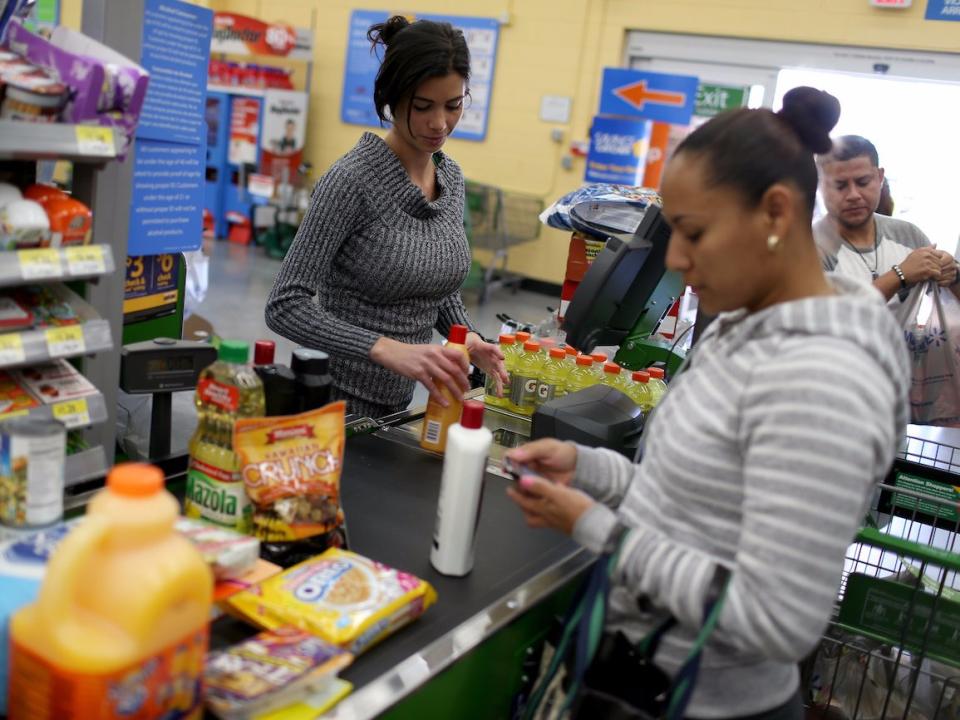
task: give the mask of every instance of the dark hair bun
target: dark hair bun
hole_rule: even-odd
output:
[[[389,46],[395,36],[402,30],[411,24],[406,17],[400,15],[396,15],[391,17],[383,23],[372,25],[368,31],[367,36],[374,47],[379,44]]]
[[[827,92],[810,87],[802,86],[791,90],[783,97],[783,108],[776,114],[790,125],[805,146],[814,153],[821,154],[828,152],[832,146],[830,133],[838,121],[841,109],[839,101]]]

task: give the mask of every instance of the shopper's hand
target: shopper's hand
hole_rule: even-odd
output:
[[[908,285],[912,286],[927,280],[935,280],[939,282],[941,273],[941,263],[938,250],[933,246],[920,248],[911,252],[907,258],[899,264]]]
[[[951,285],[957,280],[958,268],[957,262],[951,254],[942,250],[937,250],[940,261],[940,275],[938,283],[941,287],[946,287]]]
[[[506,452],[506,456],[513,461],[527,466],[534,472],[560,485],[567,486],[571,485],[576,467],[577,461],[577,447],[572,443],[564,442],[551,438],[543,438]]]
[[[466,342],[471,362],[489,376],[493,376],[496,380],[496,389],[498,397],[502,397],[503,384],[509,380],[504,364],[504,356],[498,345],[485,342],[477,333],[471,332],[467,334]]]
[[[580,517],[591,508],[595,501],[583,492],[533,476],[525,476],[520,480],[518,488],[512,487],[508,488],[508,495],[522,510],[526,523],[533,528],[553,528],[570,536]]]
[[[380,337],[371,349],[370,356],[373,361],[405,377],[421,382],[428,390],[431,398],[446,408],[450,404],[440,391],[445,387],[455,397],[462,397],[469,389],[469,363],[462,351],[455,348],[431,344],[407,344],[385,337]]]

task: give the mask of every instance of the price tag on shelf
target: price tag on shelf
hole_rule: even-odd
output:
[[[80,355],[85,351],[85,344],[82,327],[78,326],[67,326],[47,329],[45,333],[48,353],[51,358]]]
[[[41,248],[22,250],[17,252],[18,261],[20,266],[21,275],[24,280],[34,280],[60,277],[62,273],[60,255],[57,249]]]
[[[86,399],[82,398],[58,403],[52,406],[52,411],[54,418],[62,422],[69,429],[86,426],[90,424],[90,417],[88,405]]]
[[[106,265],[103,246],[93,245],[91,246],[81,246],[69,247],[64,250],[67,262],[68,271],[71,276],[82,276],[103,274],[106,270]]]
[[[25,361],[25,355],[23,347],[22,339],[19,333],[8,333],[4,334],[0,334],[0,366],[4,366],[21,363]]]
[[[75,129],[78,154],[100,156],[114,156],[116,151],[114,141],[113,129],[109,127],[78,125]]]
[[[12,411],[0,414],[0,420],[8,420],[13,418],[25,416],[29,414],[29,411],[25,409],[20,410]]]

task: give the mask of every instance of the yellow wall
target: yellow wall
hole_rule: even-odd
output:
[[[577,160],[570,171],[562,169],[559,162],[571,139],[585,139],[596,106],[601,67],[620,64],[627,29],[954,52],[960,51],[960,23],[924,21],[925,0],[917,0],[909,11],[871,9],[867,0],[452,0],[407,0],[395,10],[508,18],[501,31],[487,139],[484,143],[451,140],[445,149],[461,164],[468,178],[542,196],[547,204],[582,182],[583,160]],[[308,28],[315,16],[315,52],[307,149],[308,158],[319,172],[352,146],[364,128],[340,123],[340,102],[349,15],[353,8],[387,8],[390,4],[367,0],[204,0],[201,4]],[[565,265],[567,235],[545,228],[537,241],[515,247],[510,253],[510,267],[534,278],[560,283]],[[539,104],[542,95],[573,96],[573,115],[560,146],[549,138],[555,126],[539,121]],[[63,0],[65,19],[80,1]]]

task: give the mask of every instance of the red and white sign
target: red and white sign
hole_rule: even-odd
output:
[[[257,98],[235,97],[232,99],[228,156],[229,163],[236,165],[257,163],[257,142],[261,108],[260,102]]]
[[[912,6],[912,0],[870,0],[870,5],[874,7],[897,9],[904,9]]]
[[[211,43],[211,53],[221,53],[235,55],[262,55],[312,61],[313,51],[313,38],[310,29],[297,28],[281,23],[266,23],[257,19],[233,13],[217,12],[214,16],[214,25]]]
[[[266,91],[264,98],[264,113],[263,130],[261,136],[261,160],[260,171],[275,178],[280,182],[293,182],[302,160],[305,141],[308,103],[308,95],[303,92],[271,89]]]

